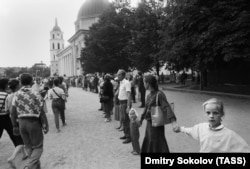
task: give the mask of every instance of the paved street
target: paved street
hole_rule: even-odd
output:
[[[95,169],[99,168],[104,169],[140,169],[140,157],[131,155],[132,147],[131,143],[124,145],[119,138],[123,133],[115,130],[119,123],[113,120],[111,123],[104,123],[102,116],[102,112],[98,111],[100,107],[98,95],[94,93],[84,91],[79,88],[70,88],[70,96],[68,100],[66,114],[67,126],[63,128],[61,133],[56,133],[53,115],[51,111],[50,101],[47,102],[49,110],[48,117],[50,125],[50,132],[45,137],[44,153],[41,159],[42,169]],[[197,123],[207,121],[202,109],[202,103],[213,96],[178,92],[165,91],[169,102],[175,102],[175,110],[179,125],[191,126]],[[238,133],[250,144],[250,137],[249,133],[250,127],[250,101],[245,99],[239,99],[224,97],[217,97],[225,102],[225,117],[223,121],[224,125]],[[199,152],[199,144],[190,138],[181,133],[177,134],[172,132],[171,124],[165,127],[166,131],[166,136],[171,152]],[[5,132],[0,141],[0,169],[10,169],[6,159],[12,154],[13,146]],[[141,144],[144,136],[146,122],[145,121],[140,129],[141,136],[140,142]],[[143,109],[138,109],[139,103],[133,105],[141,114]]]

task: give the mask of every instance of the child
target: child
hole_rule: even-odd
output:
[[[203,104],[203,108],[206,115],[208,119],[208,123],[201,123],[194,126],[190,128],[182,127],[177,126],[174,130],[176,132],[182,132],[192,137],[200,142],[200,152],[250,152],[250,148],[248,144],[244,141],[242,137],[241,137],[233,131],[223,126],[221,122],[224,115],[224,108],[223,103],[219,100],[215,98],[212,98],[207,101]]]
[[[131,139],[132,141],[133,151],[131,153],[134,155],[139,155],[140,153],[139,136],[140,136],[139,133],[139,128],[141,125],[140,121],[138,119],[138,115],[137,111],[133,108],[131,108],[130,112],[129,110],[130,126]]]

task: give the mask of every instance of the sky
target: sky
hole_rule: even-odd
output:
[[[55,19],[57,18],[58,25],[62,30],[65,43],[64,46],[69,46],[68,39],[75,34],[75,27],[74,22],[76,21],[78,12],[85,0],[0,0],[0,67],[30,67],[37,63],[44,62],[48,67],[50,64],[50,45],[49,41],[50,37],[50,32],[53,28],[55,24]],[[132,0],[134,5],[139,0]]]

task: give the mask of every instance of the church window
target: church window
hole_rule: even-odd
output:
[[[55,39],[55,35],[53,33],[53,39]]]
[[[54,56],[54,61],[55,59],[55,54]]]
[[[58,42],[58,49],[60,49],[60,44]]]
[[[53,47],[52,46],[53,50],[55,46],[54,47],[54,42],[52,45]]]

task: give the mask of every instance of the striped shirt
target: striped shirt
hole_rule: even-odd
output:
[[[8,95],[8,93],[4,92],[0,92],[0,115],[6,115],[7,113],[5,110],[5,102]]]

